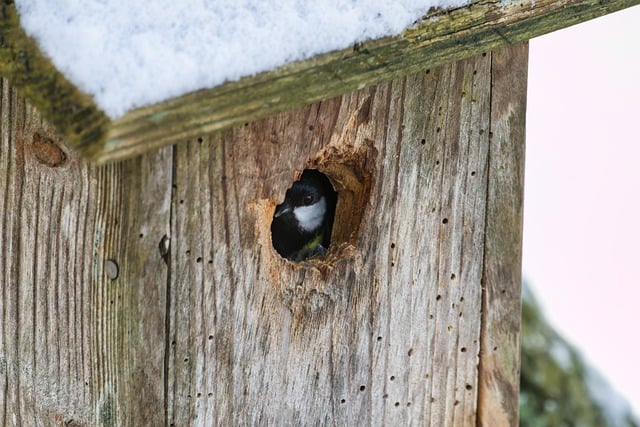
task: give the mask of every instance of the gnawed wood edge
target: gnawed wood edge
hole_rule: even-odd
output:
[[[537,36],[640,3],[640,0],[537,0],[531,2],[491,0],[474,2],[462,8],[432,11],[400,36],[388,37],[363,43],[349,48],[286,65],[275,70],[178,97],[153,105],[133,110],[111,122],[89,98],[68,82],[42,55],[20,28],[13,4],[3,4],[0,27],[2,38],[0,73],[4,74],[78,150],[94,161],[101,163],[134,156],[152,149],[192,138],[236,124],[252,121],[283,111],[336,96],[412,73]]]
[[[479,373],[477,426],[518,426],[520,349],[519,340],[521,309],[522,213],[523,209],[526,99],[527,89],[528,45],[526,41],[492,53],[491,131],[490,136],[488,186],[485,229],[485,246],[483,279],[481,346]]]

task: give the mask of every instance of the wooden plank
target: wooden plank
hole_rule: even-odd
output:
[[[90,165],[65,145],[47,122],[3,80],[0,98],[0,246],[4,255],[0,259],[0,425],[147,425],[161,425],[164,421],[164,387],[165,299],[168,269],[158,251],[158,242],[169,230],[172,150],[166,149],[130,161],[98,168]]]
[[[101,150],[100,147],[111,124],[107,116],[97,108],[91,97],[85,94],[69,81],[62,73],[58,71],[48,58],[43,56],[34,40],[26,36],[19,23],[19,18],[13,1],[0,3],[0,75],[10,81],[13,87],[19,89],[21,96],[25,97],[70,143],[87,157],[91,157]]]
[[[91,263],[76,263],[91,252],[92,219],[97,213],[91,201],[95,189],[86,164],[78,161],[77,156],[53,138],[48,150],[64,150],[66,161],[50,166],[39,161],[44,150],[39,150],[37,140],[53,136],[51,127],[2,79],[0,98],[1,111],[0,184],[0,245],[3,255],[0,259],[0,275],[2,294],[0,321],[0,425],[35,425],[73,420],[84,423],[91,419],[93,367],[91,361],[92,347],[89,331],[92,316],[89,279],[91,272]],[[41,137],[33,137],[37,131]]]
[[[94,308],[92,327],[94,394],[97,420],[104,426],[136,425],[162,425],[166,417],[164,409],[165,404],[166,298],[169,268],[160,251],[160,242],[170,235],[172,164],[172,149],[163,149],[138,158],[96,169],[95,176],[98,182],[96,205],[98,209],[93,237],[92,304]]]
[[[488,194],[483,282],[483,295],[482,350],[480,360],[480,386],[478,412],[479,425],[494,426],[518,426],[520,347],[519,342],[521,294],[522,228],[524,180],[525,124],[527,81],[528,43],[521,43],[502,50],[492,58],[491,143],[489,151],[490,167]]]
[[[476,423],[483,263],[488,174],[492,54],[475,57],[242,126],[177,145],[172,223],[170,296],[169,300],[168,425],[255,424],[328,425],[472,425]],[[273,212],[296,174],[308,165],[325,170],[340,193],[333,242],[327,259],[295,265],[279,257],[271,246],[270,225]]]
[[[13,4],[2,6],[0,58],[0,73],[10,78],[39,109],[84,155],[98,162],[105,162],[134,156],[154,148],[191,139],[216,130],[266,117],[276,113],[390,80],[395,78],[537,36],[640,3],[640,0],[546,0],[505,2],[501,0],[474,1],[468,6],[451,10],[434,10],[399,36],[370,41],[345,49],[287,65],[275,70],[131,111],[121,118],[111,122],[83,95],[55,71],[18,27]]]

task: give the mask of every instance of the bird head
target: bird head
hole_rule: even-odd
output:
[[[317,170],[305,170],[299,181],[294,182],[291,188],[287,190],[284,201],[276,207],[271,226],[273,246],[279,254],[288,259],[298,262],[319,253],[324,254],[329,246],[337,195],[327,177]]]
[[[295,182],[291,188],[286,193],[284,202],[278,205],[274,214],[274,219],[278,218],[290,216],[289,220],[295,219],[297,227],[304,232],[312,232],[320,227],[323,223],[327,210],[327,202],[325,194],[324,187],[310,178],[303,175],[300,181]]]

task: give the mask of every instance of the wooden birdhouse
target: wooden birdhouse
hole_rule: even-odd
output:
[[[638,3],[634,0],[546,0],[511,2],[492,0],[427,13],[400,34],[367,41],[237,80],[110,116],[47,59],[35,41],[24,33],[14,1],[1,4],[0,46],[0,248],[0,420],[7,425],[450,425],[517,425],[518,408],[521,239],[528,38]],[[276,207],[306,168],[324,173],[337,194],[331,240],[325,253],[297,262],[285,259],[273,248],[271,226]]]

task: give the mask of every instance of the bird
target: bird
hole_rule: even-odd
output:
[[[314,169],[305,169],[298,180],[287,191],[283,202],[276,207],[271,226],[272,240],[273,246],[281,256],[291,261],[299,262],[318,254],[325,256],[329,246],[337,196],[327,176]]]

